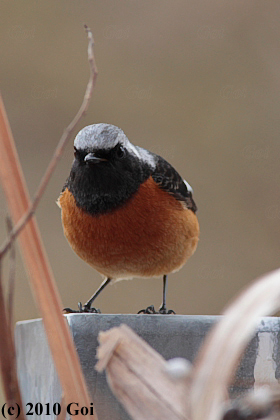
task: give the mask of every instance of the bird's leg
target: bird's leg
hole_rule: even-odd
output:
[[[112,279],[108,277],[104,280],[96,291],[92,296],[84,305],[83,309],[90,310],[93,302],[96,298],[106,286],[110,283]]]
[[[168,310],[166,306],[166,297],[167,293],[168,277],[169,276],[165,275],[163,277],[163,300],[162,304],[159,309],[159,314],[174,314],[176,313],[172,310]]]
[[[166,313],[167,310],[166,305],[166,296],[167,292],[168,280],[167,275],[164,275],[163,278],[163,299],[162,304],[159,309],[159,313]]]
[[[93,302],[96,298],[106,286],[110,283],[112,279],[110,278],[106,278],[101,284],[99,287],[87,302],[86,302],[83,307],[80,301],[78,304],[79,310],[73,310],[69,308],[65,308],[64,311],[66,313],[101,313],[99,309],[93,308],[91,306]]]
[[[166,305],[167,284],[168,283],[167,279],[167,275],[164,275],[163,278],[163,301],[161,306],[160,307],[158,312],[156,311],[155,310],[153,305],[150,306],[145,309],[139,311],[138,314],[174,314],[176,313],[172,310],[167,310]]]

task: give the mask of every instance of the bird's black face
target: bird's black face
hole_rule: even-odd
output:
[[[133,156],[129,156],[128,152],[122,144],[118,143],[114,148],[108,149],[93,149],[95,148],[84,150],[78,149],[74,146],[74,153],[75,159],[80,167],[86,166],[92,170],[105,170],[109,167],[113,167],[121,169],[121,167],[125,168],[130,164],[135,167],[136,161]],[[104,163],[97,168],[92,167],[99,163]]]
[[[139,187],[150,175],[151,171],[148,165],[143,162],[134,154],[130,151],[126,149],[122,143],[118,143],[117,145],[109,149],[92,148],[85,150],[74,148],[74,154],[75,158],[71,170],[66,186],[74,195],[77,205],[91,214],[101,214],[118,207],[124,203],[137,191]]]

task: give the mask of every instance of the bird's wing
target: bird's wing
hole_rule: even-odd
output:
[[[155,157],[156,165],[153,171],[152,176],[153,179],[159,186],[161,188],[175,197],[176,199],[185,203],[186,207],[191,210],[195,213],[197,211],[197,207],[192,197],[192,193],[193,191],[191,187],[168,162],[161,157],[157,155]]]

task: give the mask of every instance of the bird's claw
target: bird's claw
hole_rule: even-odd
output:
[[[80,301],[78,304],[78,310],[74,310],[70,308],[64,308],[63,311],[64,314],[73,313],[96,313],[100,314],[101,313],[100,309],[95,308],[88,305],[87,304],[83,305],[82,304]]]
[[[161,306],[158,311],[155,310],[154,305],[150,305],[145,309],[140,310],[138,313],[139,314],[162,314],[167,315],[174,314],[176,313],[172,310],[168,310],[165,306]]]
[[[101,313],[100,309],[94,308],[96,307],[91,307],[91,306],[86,304],[84,305],[83,306],[81,302],[78,303],[79,311],[81,313],[99,313],[99,314]]]
[[[166,307],[162,308],[163,307],[159,308],[159,312],[157,313],[167,315],[175,314],[174,315],[176,314],[175,311],[171,310],[168,310]]]
[[[137,314],[157,314],[157,312],[155,310],[154,305],[151,305],[149,306],[145,309],[140,310]]]

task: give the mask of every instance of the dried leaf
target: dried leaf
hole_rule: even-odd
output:
[[[99,336],[100,345],[98,351],[98,362],[95,368],[100,371],[106,368],[107,379],[112,390],[116,396],[124,406],[132,418],[136,420],[188,420],[186,401],[186,396],[188,392],[189,379],[179,380],[172,379],[168,372],[168,363],[142,339],[135,334],[130,328],[125,325],[121,326],[102,333]]]

